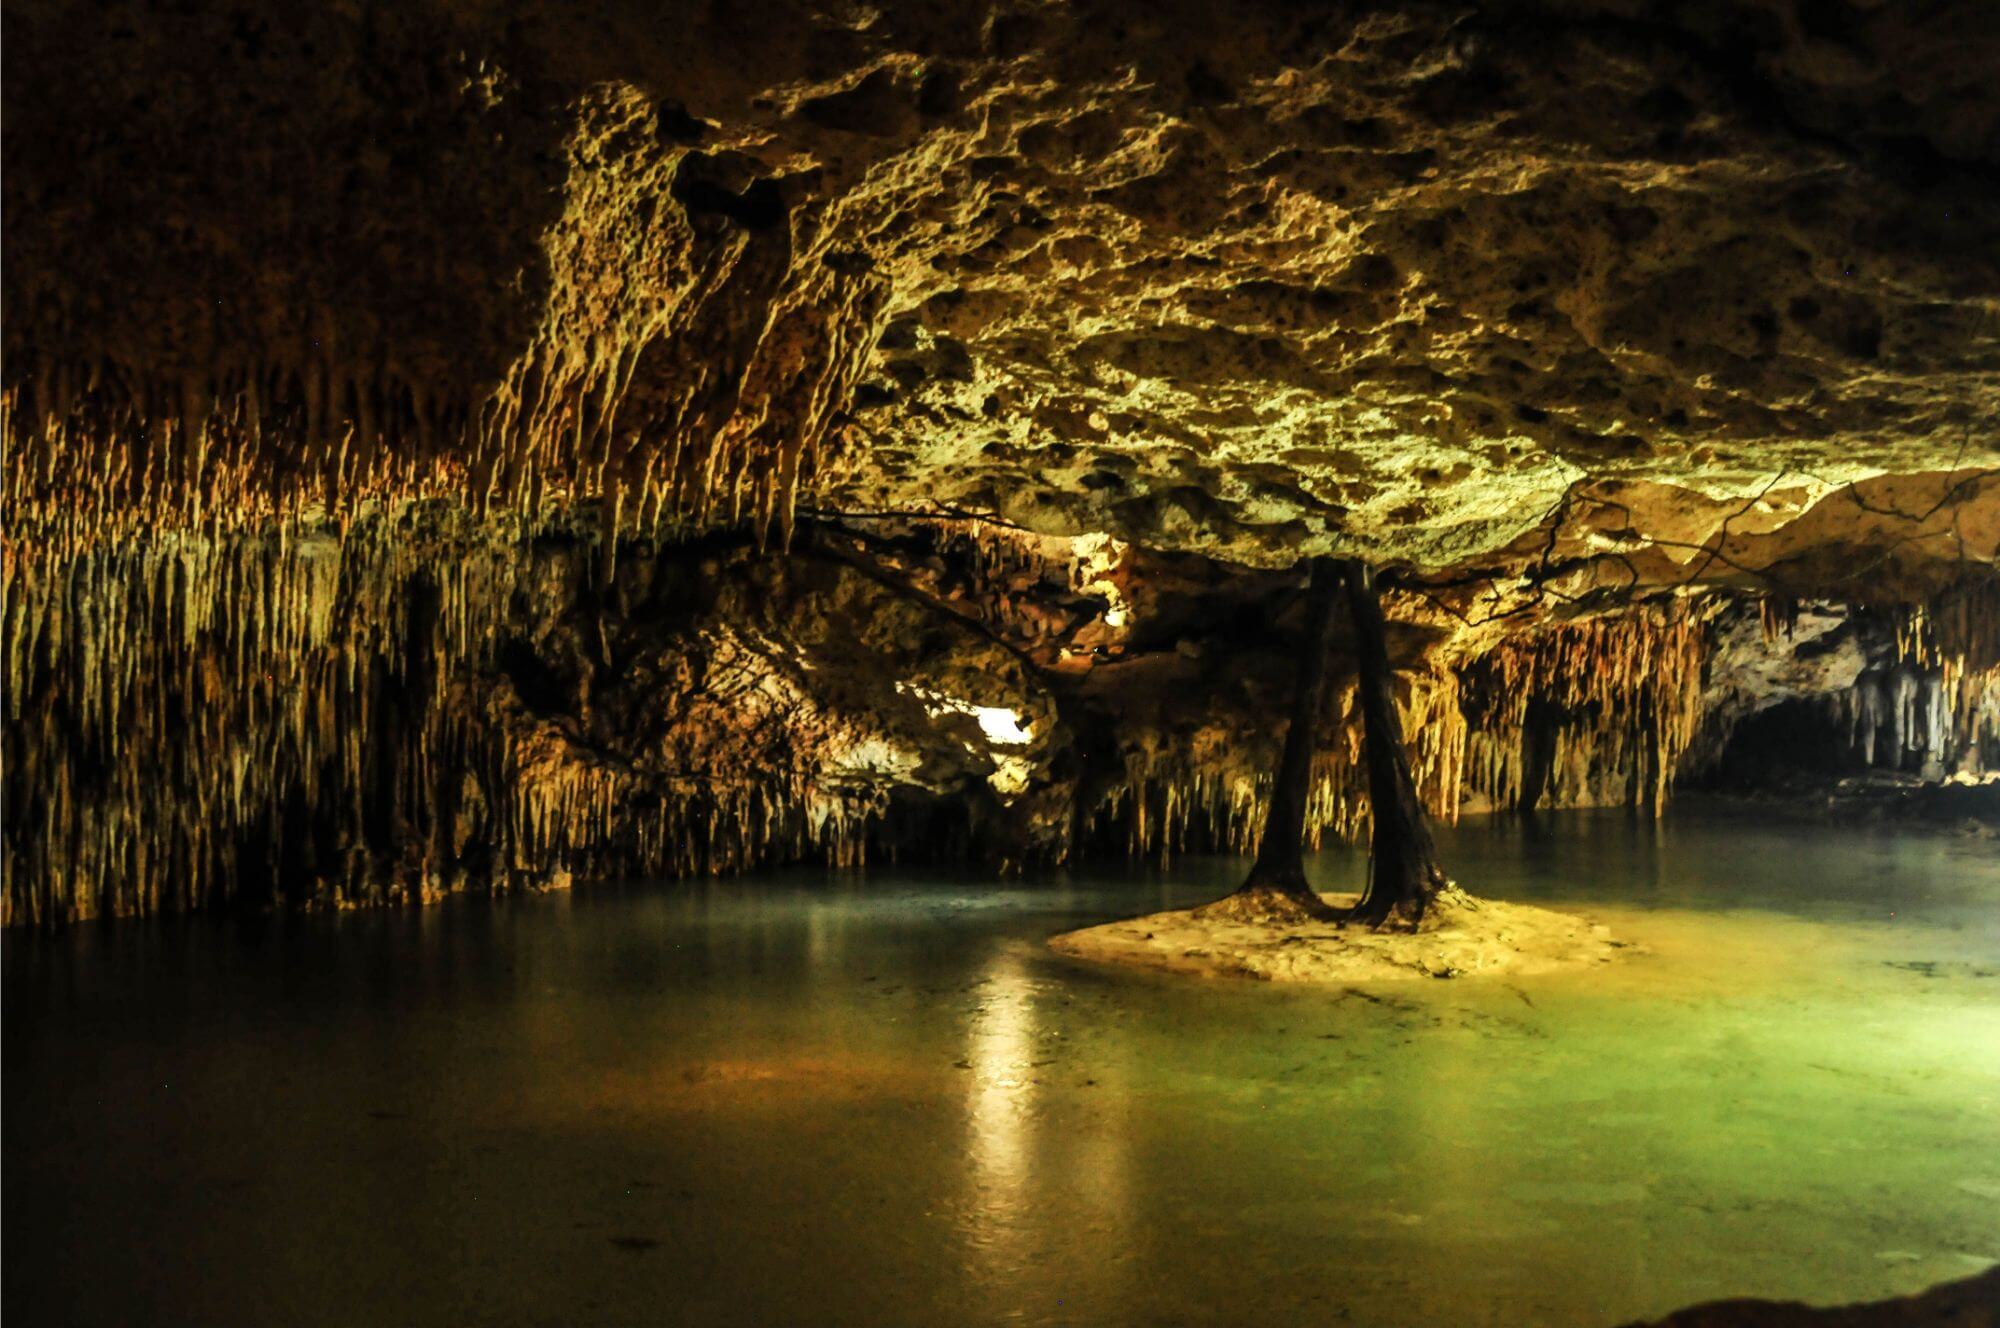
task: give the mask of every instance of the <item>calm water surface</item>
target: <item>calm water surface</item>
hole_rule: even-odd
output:
[[[1991,841],[1683,816],[1659,828],[1584,814],[1544,824],[1470,823],[1444,837],[1455,874],[1478,893],[1579,907],[1646,952],[1585,974],[1300,991],[1106,970],[1057,959],[1041,943],[1055,931],[1216,895],[1242,866],[1198,858],[1159,872],[1001,885],[964,875],[795,873],[714,884],[638,884],[410,912],[101,926],[5,939],[5,1309],[9,1324],[1610,1324],[1729,1294],[1837,1301],[1910,1292],[2000,1261],[2000,850]],[[1317,868],[1329,889],[1358,880],[1357,858],[1329,853]]]

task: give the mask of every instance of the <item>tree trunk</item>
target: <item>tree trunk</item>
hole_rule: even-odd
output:
[[[1441,868],[1427,816],[1416,794],[1396,703],[1387,651],[1385,626],[1372,568],[1351,559],[1341,564],[1356,641],[1359,699],[1364,725],[1364,752],[1368,770],[1372,821],[1371,864],[1367,890],[1348,917],[1377,928],[1390,923],[1415,928],[1436,895],[1450,884]]]
[[[1340,588],[1340,565],[1332,559],[1316,558],[1309,560],[1307,631],[1298,658],[1290,717],[1255,862],[1243,886],[1233,895],[1201,911],[1263,921],[1331,920],[1337,916],[1310,887],[1304,868],[1305,829],[1317,732],[1324,709],[1335,602]]]

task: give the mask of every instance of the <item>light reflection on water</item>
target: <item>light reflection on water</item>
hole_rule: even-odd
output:
[[[1044,1101],[1045,1082],[1067,1074],[1061,1047],[1038,1035],[1037,1002],[1059,998],[1060,988],[1040,984],[1019,949],[994,954],[969,1015],[967,1035],[965,1151],[968,1194],[960,1215],[969,1273],[985,1291],[992,1307],[1006,1306],[1022,1321],[1063,1321],[1067,1307],[1078,1303],[1116,1305],[1127,1261],[1125,1221],[1130,1212],[1125,1135],[1114,1120],[1053,1118]],[[1041,1218],[1052,1207],[1074,1208],[1077,1235],[1087,1238],[1107,1255],[1076,1264],[1062,1280],[1037,1275],[1061,1255]],[[1115,1061],[1103,1061],[1081,1085],[1116,1103],[1121,1077]]]
[[[988,971],[970,1019],[965,1066],[969,1071],[968,1116],[968,1155],[977,1196],[973,1207],[996,1225],[1012,1221],[1024,1205],[1028,1183],[1035,1077],[1032,995],[1020,956],[1002,953]]]
[[[597,887],[571,895],[330,918],[148,924],[6,938],[6,1310],[28,1323],[1317,1323],[1610,1324],[1727,1294],[1842,1300],[1911,1291],[2000,1259],[2000,855],[1982,841],[1687,817],[1662,827],[1601,816],[1466,824],[1444,837],[1455,875],[1484,894],[1584,905],[1651,953],[1600,972],[1518,980],[1303,992],[1104,970],[1056,959],[1040,943],[1055,930],[1212,897],[1241,865],[1196,858],[1157,872],[999,886],[967,875],[786,873],[747,882]],[[1358,878],[1354,854],[1327,854],[1316,867],[1330,889]]]
[[[1034,1116],[1033,1007],[1024,968],[1018,956],[1002,954],[988,972],[970,1018],[964,1066],[967,1072],[966,1144],[968,1197],[963,1210],[966,1245],[983,1281],[998,1282],[1025,1261],[1025,1227],[1031,1218]]]

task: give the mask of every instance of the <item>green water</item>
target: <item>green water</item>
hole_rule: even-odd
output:
[[[1648,953],[1594,972],[1498,982],[1430,981],[1321,992],[1088,968],[1047,954],[1044,937],[1089,922],[1198,901],[1229,885],[1239,865],[1200,859],[1154,873],[1014,884],[906,872],[587,888],[566,896],[452,903],[421,912],[99,926],[6,939],[4,1253],[8,1324],[1611,1324],[1730,1294],[1841,1301],[1911,1292],[2000,1261],[2000,850],[1990,841],[1683,817],[1660,829],[1600,815],[1464,826],[1444,837],[1456,876],[1480,893],[1582,908]],[[1354,881],[1359,864],[1343,853],[1318,864],[1328,888]]]

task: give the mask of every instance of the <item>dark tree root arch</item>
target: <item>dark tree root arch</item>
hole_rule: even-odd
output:
[[[1372,569],[1359,561],[1315,558],[1309,562],[1309,617],[1295,681],[1291,714],[1256,859],[1243,886],[1232,895],[1195,911],[1201,917],[1270,923],[1353,922],[1377,928],[1417,928],[1436,897],[1452,885],[1441,869],[1426,813],[1416,794],[1395,697],[1379,595]],[[1354,633],[1372,817],[1371,860],[1368,888],[1352,910],[1335,910],[1308,883],[1304,865],[1305,826],[1317,726],[1324,709],[1336,601],[1344,589]]]

